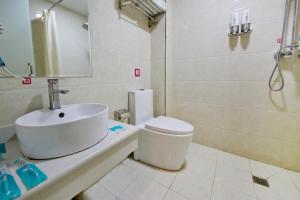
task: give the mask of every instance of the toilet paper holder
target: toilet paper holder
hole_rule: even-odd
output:
[[[124,122],[124,121],[129,119],[130,115],[129,111],[126,109],[120,109],[115,111],[114,112],[114,120]]]

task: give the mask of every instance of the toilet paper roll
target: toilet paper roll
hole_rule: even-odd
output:
[[[128,120],[130,116],[130,114],[127,109],[119,109],[121,110],[116,110],[114,113],[114,118],[116,121],[120,121],[123,122]]]

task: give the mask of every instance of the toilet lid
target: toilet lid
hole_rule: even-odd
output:
[[[151,130],[168,134],[179,135],[181,135],[192,134],[193,130],[193,126],[188,123],[181,120],[175,119],[175,118],[160,116],[161,117],[154,118],[147,123],[146,122],[145,128]]]

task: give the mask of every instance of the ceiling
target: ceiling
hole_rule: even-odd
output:
[[[88,0],[63,0],[59,5],[63,6],[64,7],[74,11],[81,14],[81,15],[88,16]],[[54,3],[58,1],[59,0],[48,0]]]

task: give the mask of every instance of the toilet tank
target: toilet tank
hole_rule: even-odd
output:
[[[133,125],[138,125],[152,118],[153,118],[153,92],[150,88],[145,90],[137,90],[129,92],[129,106],[130,118],[129,123]]]

